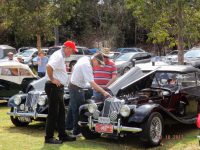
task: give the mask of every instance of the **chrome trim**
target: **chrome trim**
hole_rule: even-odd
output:
[[[39,114],[35,111],[37,110],[35,108],[34,112],[28,112],[24,113],[20,112],[17,112],[17,109],[18,108],[14,107],[14,111],[12,112],[8,112],[7,114],[14,117],[33,117],[34,119],[39,118],[47,118],[48,115],[46,114]]]
[[[118,134],[122,131],[126,131],[136,133],[137,132],[141,132],[142,130],[142,128],[132,127],[122,126],[120,123],[120,119],[118,119],[117,127],[116,125],[113,125],[113,130],[116,130]],[[77,123],[81,126],[85,126],[86,123],[87,123],[86,127],[87,125],[91,131],[94,127],[95,129],[96,124],[94,123],[93,123],[91,115],[89,118],[89,122],[85,122],[80,121]]]

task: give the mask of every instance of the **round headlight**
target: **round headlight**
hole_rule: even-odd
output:
[[[97,105],[94,103],[88,105],[88,110],[90,113],[94,113],[97,109]]]
[[[123,105],[121,108],[120,113],[123,117],[128,117],[130,114],[130,109],[127,105]]]
[[[19,96],[15,96],[14,101],[15,104],[18,105],[21,103],[21,97]]]
[[[38,104],[41,106],[45,105],[46,100],[45,96],[39,96],[38,100]]]
[[[20,105],[20,110],[23,110],[21,111],[25,110],[25,105],[23,104]]]

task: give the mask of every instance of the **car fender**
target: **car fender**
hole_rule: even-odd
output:
[[[140,123],[146,120],[146,118],[148,118],[150,116],[151,112],[155,110],[159,110],[161,109],[159,104],[144,104],[146,105],[141,105],[136,107],[133,111],[135,112],[129,117],[128,122],[129,123],[135,122],[136,123]]]

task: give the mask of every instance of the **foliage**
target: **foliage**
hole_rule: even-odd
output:
[[[150,33],[148,34],[149,40],[155,43],[168,43],[169,48],[179,44],[178,39],[179,36],[183,37],[184,47],[190,47],[197,42],[200,37],[200,1],[198,0],[161,0],[157,1],[153,0],[125,0],[127,8],[132,10],[134,18],[136,17],[139,25],[150,30]]]
[[[3,1],[3,5],[0,6],[2,22],[3,27],[10,29],[14,32],[15,39],[18,39],[14,42],[19,42],[32,40],[35,39],[37,34],[45,40],[53,40],[54,38],[53,28],[63,23],[63,18],[64,20],[71,19],[69,18],[73,15],[74,9],[74,4],[79,1],[77,0],[33,0],[35,1],[29,0],[11,0],[7,1]]]

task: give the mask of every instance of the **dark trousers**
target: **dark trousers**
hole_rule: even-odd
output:
[[[38,72],[38,76],[42,78],[43,77],[45,76],[45,72]]]
[[[64,86],[57,87],[57,86],[49,81],[47,81],[45,85],[45,91],[47,95],[48,99],[48,106],[49,104],[48,111],[48,116],[46,122],[46,134],[45,139],[53,138],[54,134],[54,131],[56,128],[57,127],[59,137],[63,137],[65,133],[65,107],[63,98],[64,90]]]
[[[78,132],[79,130],[78,126],[79,114],[79,107],[83,104],[85,103],[85,98],[84,91],[82,89],[76,88],[73,86],[69,84],[69,88],[70,98],[69,107],[66,120],[66,129],[71,130],[72,130],[73,128],[74,132]]]

